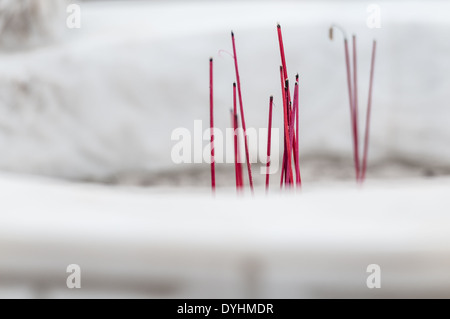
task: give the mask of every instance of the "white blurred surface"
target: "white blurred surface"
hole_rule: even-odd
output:
[[[236,199],[232,191],[221,191],[215,200],[209,196],[195,192],[179,194],[173,192],[64,183],[2,175],[0,182],[2,194],[0,222],[0,295],[7,296],[52,298],[57,297],[170,297],[193,298],[244,297],[289,298],[312,297],[449,297],[450,279],[448,269],[450,265],[449,252],[448,180],[418,181],[368,184],[363,190],[344,184],[308,189],[299,194],[278,194],[275,190],[271,197]],[[66,289],[66,266],[77,263],[81,268],[81,290]],[[368,264],[378,264],[381,268],[381,289],[368,289],[366,284]]]

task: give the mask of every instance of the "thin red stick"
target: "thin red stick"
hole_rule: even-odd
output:
[[[286,165],[286,144],[284,139],[284,149],[282,161],[282,166],[280,182],[280,188],[284,187],[283,186],[283,181],[285,180],[286,174],[286,169],[285,171]]]
[[[287,149],[286,138],[284,138],[283,141],[284,148],[282,162],[282,167],[280,179],[280,188],[282,188],[284,183],[285,184],[286,184],[288,179],[287,172]],[[286,90],[282,89],[283,93],[283,109],[285,104],[286,99],[285,95],[285,91]],[[284,136],[286,136],[287,135],[286,130],[286,126],[284,126]],[[282,68],[282,66],[280,66],[280,77],[284,77],[281,72]],[[281,84],[283,89],[283,79]]]
[[[281,28],[280,24],[277,24],[277,32],[278,36],[280,53],[283,70],[283,83],[288,79],[288,75],[286,62],[285,55],[283,39],[282,35]],[[289,103],[290,101],[290,96],[289,87],[288,89]]]
[[[347,82],[348,86],[349,100],[351,120],[352,131],[353,141],[354,165],[355,165],[356,178],[358,178],[359,174],[359,157],[357,151],[357,140],[355,126],[354,124],[355,122],[354,112],[353,101],[352,84],[351,79],[350,62],[348,46],[348,42],[346,38],[344,40],[345,56],[347,75]]]
[[[365,138],[364,143],[364,149],[363,164],[361,178],[361,182],[364,182],[366,174],[367,166],[368,155],[369,143],[370,123],[371,119],[372,97],[373,80],[374,74],[375,57],[376,51],[376,42],[374,39],[373,43],[371,63],[370,76],[369,87],[368,104],[366,118]]]
[[[249,156],[248,143],[244,113],[242,98],[240,80],[238,65],[237,58],[235,41],[234,34],[232,31],[231,33],[234,59],[236,78],[238,93],[240,109],[240,111],[242,126],[244,134],[245,152],[246,157],[248,174],[249,178],[249,182],[252,193],[254,192],[253,181],[251,169],[251,164]]]
[[[286,177],[285,182],[290,185],[292,185],[294,181],[293,179],[292,158],[292,152],[293,148],[292,146],[292,142],[290,138],[290,133],[292,130],[290,122],[290,116],[292,108],[292,104],[290,100],[289,91],[289,82],[287,79],[285,82],[286,105],[287,124],[288,126],[287,133],[286,133],[288,143],[286,145],[286,152],[287,156],[286,167],[288,167],[288,169],[286,169]]]
[[[296,135],[293,137],[297,139],[295,140],[294,141],[295,145],[294,150],[295,166],[296,172],[296,181],[297,187],[301,187],[301,179],[300,166],[299,161],[300,163],[299,150],[299,86],[298,82],[299,78],[297,73],[296,78],[296,80],[294,92],[294,102],[295,122],[295,127]]]
[[[285,96],[286,94],[283,85],[288,78],[287,73],[287,68],[285,56],[284,46],[281,28],[280,24],[277,24],[277,33],[278,37],[280,54],[282,66],[281,65],[280,71],[282,70],[281,80],[282,84],[282,89],[283,103],[286,98]],[[286,142],[286,138],[285,138],[284,145],[284,150],[283,154],[282,167],[280,185],[281,189],[283,185],[283,178],[285,183],[287,183],[289,178],[287,167],[288,163],[287,164],[287,159],[288,155],[287,150],[288,150]],[[290,93],[288,87],[287,100],[288,105],[290,101]],[[284,131],[285,137],[288,136],[290,135],[286,129],[286,123],[285,124],[285,129]]]
[[[358,118],[359,120],[358,111],[358,97],[357,74],[357,58],[356,39],[356,35],[353,35],[352,39],[353,41],[353,127],[355,139],[355,148],[357,168],[357,180],[359,180],[361,172],[360,168],[359,145],[359,139]]]
[[[295,144],[294,142],[295,138],[295,132],[293,124],[295,120],[295,109],[296,108],[292,107],[292,102],[290,105],[291,110],[289,116],[289,135],[291,146],[293,153],[296,153],[294,152]],[[294,98],[294,104],[295,102],[295,97]],[[293,94],[295,95],[295,93]]]
[[[233,130],[234,138],[233,142],[234,148],[234,164],[235,176],[236,190],[238,190],[239,184],[238,176],[237,157],[237,143],[235,133],[236,135],[235,122],[235,117],[233,111],[233,109],[230,110],[231,118],[230,116],[231,122],[231,127],[235,129]]]
[[[292,105],[292,102],[289,103],[288,113],[288,117],[289,137],[291,147],[291,151],[294,156],[294,162],[293,166],[295,167],[295,163],[297,159],[295,152],[295,136],[294,125],[293,125],[295,118],[295,111]],[[294,184],[294,182],[293,177],[289,182],[289,184]],[[291,156],[291,160],[292,162],[292,158]],[[291,173],[294,174],[294,172]]]
[[[289,126],[290,130],[289,134],[291,145],[292,150],[294,155],[294,165],[295,167],[296,155],[295,156],[296,149],[296,140],[295,127],[296,109],[295,105],[296,105],[296,95],[295,91],[297,88],[298,84],[297,82],[295,83],[294,94],[293,103],[290,103],[289,122]]]
[[[241,191],[244,185],[242,167],[241,156],[240,139],[239,129],[236,134],[237,138],[237,156],[238,176],[239,186],[238,190]],[[236,113],[235,118],[235,125],[238,130],[239,127],[239,117]]]
[[[237,112],[236,91],[236,83],[233,83],[233,108],[231,111],[232,114],[231,119],[233,128],[234,142],[234,153],[235,169],[236,189],[238,192],[241,185],[240,175],[239,170],[240,170],[240,166],[238,162],[238,146],[237,125]]]
[[[293,164],[294,168],[292,170],[293,174],[297,173],[293,170],[297,168],[297,163],[296,144],[296,140],[294,123],[295,119],[295,111],[296,113],[295,107],[292,107],[292,111],[290,113],[290,124],[289,128],[290,132],[290,137],[289,135],[291,146],[291,150],[293,154],[293,158],[294,162]],[[290,184],[294,185],[294,181],[293,178],[291,182],[290,180]]]
[[[285,186],[288,185],[289,181],[288,168],[288,164],[287,159],[289,155],[288,154],[288,150],[286,140],[286,138],[284,144],[285,149],[284,156],[285,154],[284,167],[284,184]],[[284,90],[284,99],[286,102],[286,106],[287,104],[288,99],[286,89],[286,87]],[[287,124],[288,130],[284,129],[285,136],[289,137],[289,123]],[[286,112],[288,113],[288,109]],[[289,115],[288,118],[289,120]]]
[[[301,182],[299,167],[299,161],[297,143],[298,145],[295,129],[295,125],[294,125],[297,112],[298,112],[298,84],[296,81],[295,85],[293,102],[294,100],[294,105],[291,112],[290,117],[290,122],[289,120],[290,126],[290,139],[292,151],[294,159],[294,164],[296,176],[296,183],[299,187]],[[292,184],[294,184],[293,179],[291,183]]]
[[[213,60],[211,57],[209,62],[210,68],[210,73],[209,71],[210,82],[210,134],[211,156],[211,182],[212,192],[215,193],[216,186],[215,177],[215,161],[214,140],[214,126],[213,105]]]
[[[269,186],[270,167],[271,161],[270,157],[271,153],[271,139],[272,119],[273,100],[273,96],[270,96],[269,105],[269,111],[268,130],[268,136],[267,151],[266,178],[266,192],[268,192]]]
[[[233,129],[234,147],[234,154],[235,170],[236,188],[238,191],[239,185],[238,165],[237,163],[237,148],[236,121],[235,119],[236,115],[236,85],[237,84],[233,83],[233,108],[231,111],[231,120]]]
[[[290,150],[294,149],[294,146],[291,149],[292,141],[290,145],[285,143],[285,152],[283,156],[283,160],[282,177],[284,171],[285,183],[293,184],[292,167],[288,164],[291,162],[291,156]],[[287,65],[285,55],[284,45],[281,28],[280,24],[277,24],[277,32],[279,43],[280,54],[281,58],[283,74],[282,79],[285,84],[288,79]],[[291,100],[289,85],[287,85],[286,89],[286,105],[289,106],[287,112],[287,117],[288,121],[287,125],[290,129],[286,132],[285,130],[285,135],[289,137],[291,135],[289,130],[293,129],[290,119],[291,119],[291,110],[290,106]],[[285,169],[287,165],[289,165],[289,169]],[[282,187],[282,180],[280,183]],[[288,157],[288,160],[285,158]]]
[[[287,103],[288,81],[287,79],[284,86],[282,81],[282,90],[284,96],[283,101],[283,108],[284,124],[286,148],[287,167],[285,169],[285,173],[287,173],[288,179],[288,183],[293,180],[292,175],[291,154],[291,146],[289,136],[288,118],[287,115],[288,107]],[[283,69],[284,68],[280,67],[280,79],[282,80],[283,78]]]
[[[295,131],[294,132],[292,140],[291,138],[292,142],[292,148],[294,159],[294,165],[293,163],[295,170],[296,178],[296,182],[298,185],[298,177],[297,179],[298,172],[297,172],[299,165],[298,160],[299,162],[299,159],[297,155],[298,151],[297,150],[297,139]],[[297,113],[297,110],[296,111]]]
[[[280,180],[280,189],[282,188],[287,179],[287,173],[286,175],[287,169],[286,171],[287,163],[287,151],[286,140],[284,137],[283,142],[284,148],[283,152],[282,165]],[[283,129],[284,135],[286,135],[286,131],[284,127]],[[281,71],[282,65],[281,67],[280,65],[280,73]],[[282,81],[282,85],[283,87],[283,83]],[[283,102],[283,106],[284,108],[284,104]],[[285,100],[284,96],[283,99]]]

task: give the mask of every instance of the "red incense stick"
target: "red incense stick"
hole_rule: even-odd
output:
[[[236,132],[235,123],[235,118],[234,114],[233,109],[230,109],[230,115],[231,123],[231,127],[234,128],[233,132],[234,136],[233,144],[234,150],[234,162],[235,174],[236,190],[238,189],[239,185],[238,177],[237,160],[237,144],[235,132]]]
[[[283,101],[283,108],[284,124],[286,148],[287,167],[285,168],[285,172],[287,175],[288,181],[287,179],[288,183],[293,180],[292,176],[291,152],[291,148],[289,136],[288,118],[287,114],[288,108],[287,102],[288,104],[288,88],[289,84],[287,79],[283,86],[283,81],[282,84],[282,91],[284,96]],[[280,76],[282,82],[283,76],[283,69],[281,66],[280,71]]]
[[[349,98],[349,102],[351,119],[352,134],[353,140],[353,145],[354,161],[356,177],[358,180],[359,172],[359,156],[357,152],[357,141],[354,112],[353,101],[352,85],[350,65],[350,61],[348,45],[347,37],[345,32],[340,26],[332,25],[329,31],[329,36],[332,41],[333,37],[333,28],[339,29],[342,33],[344,37],[345,61],[346,64],[347,82]]]
[[[362,182],[364,182],[366,174],[367,167],[368,153],[369,144],[370,122],[371,118],[372,96],[373,81],[374,73],[375,58],[376,50],[376,42],[374,39],[373,44],[371,62],[370,74],[369,87],[368,102],[366,118],[365,136],[364,143],[364,152],[363,159],[362,172],[360,177]]]
[[[236,85],[237,84],[233,83],[233,108],[231,111],[232,115],[231,118],[233,130],[234,146],[234,155],[235,169],[236,189],[238,189],[240,184],[239,181],[238,169],[237,156],[237,135],[236,128],[237,130],[236,123],[236,119],[235,121],[236,115]]]
[[[291,110],[288,115],[289,121],[289,137],[291,145],[291,150],[292,148],[293,153],[295,153],[294,149],[295,147],[295,132],[294,128],[295,114],[295,109],[296,108],[292,107],[292,101],[289,108],[291,109]],[[295,99],[294,102],[295,104]]]
[[[231,32],[232,44],[233,48],[234,62],[235,66],[236,78],[238,93],[240,109],[240,111],[242,126],[244,134],[245,151],[247,166],[248,174],[249,178],[249,182],[252,193],[254,192],[253,183],[253,181],[251,169],[251,164],[249,156],[248,143],[246,131],[246,127],[244,113],[242,98],[240,80],[238,65],[237,58],[235,41],[234,34],[235,33]]]
[[[283,158],[282,177],[284,172],[285,179],[285,183],[293,184],[292,172],[292,168],[290,164],[291,160],[291,150],[294,150],[295,148],[292,143],[285,143],[285,152]],[[286,84],[287,78],[288,80],[287,65],[285,55],[284,45],[281,28],[280,24],[277,24],[277,30],[282,68],[283,72],[282,79]],[[291,101],[289,85],[287,85],[286,89],[286,105],[289,106],[287,112],[287,117],[289,130],[288,131],[285,130],[285,135],[291,140],[289,129],[293,129],[291,121],[291,109],[290,105]],[[287,170],[286,166],[290,166]],[[282,187],[282,180],[280,183]]]
[[[213,133],[214,127],[213,105],[213,60],[211,57],[209,62],[210,68],[209,72],[210,82],[210,134],[211,156],[211,185],[213,193],[215,193],[216,184],[215,181],[215,162],[214,141],[214,131]]]
[[[283,152],[282,165],[280,180],[280,190],[283,186],[283,185],[287,179],[286,169],[287,165],[287,151],[286,140],[287,139],[283,138],[283,142],[284,148]],[[283,107],[284,109],[285,101],[285,96],[283,88],[283,79],[281,79],[282,92],[283,102]],[[282,71],[282,66],[280,66],[280,78],[284,78],[283,72]],[[284,135],[285,136],[286,136],[286,132],[285,125],[283,129]]]
[[[280,188],[282,188],[284,183],[286,183],[287,177],[287,168],[286,170],[287,164],[287,149],[286,138],[283,138],[284,149],[283,154],[282,163],[282,167],[280,179]],[[283,109],[284,107],[286,98],[285,97],[284,87],[283,85],[284,81],[283,80],[284,76],[283,71],[282,72],[283,68],[284,67],[280,66],[280,74],[282,91],[283,103]],[[284,125],[284,136],[286,136],[286,125]]]
[[[357,145],[357,139],[355,121],[355,116],[353,102],[353,97],[351,79],[350,62],[348,44],[347,39],[344,40],[345,54],[347,74],[347,78],[349,95],[350,103],[349,101],[350,106],[351,120],[352,131],[353,143],[354,163],[355,167],[355,171],[356,179],[358,179],[359,173],[359,157],[357,151],[358,146]]]
[[[240,138],[240,132],[241,131],[237,130],[237,161],[238,175],[239,185],[238,190],[242,191],[244,185],[242,167],[241,155]],[[239,117],[236,113],[235,118],[235,125],[238,130],[239,127]]]
[[[282,93],[283,99],[283,109],[285,109],[285,102],[284,104],[285,96],[285,91],[283,86],[287,78],[287,69],[284,48],[284,46],[280,24],[277,24],[277,31],[281,61],[282,64],[280,68],[281,76]],[[282,163],[282,167],[280,183],[280,189],[283,185],[283,178],[285,183],[289,179],[286,167],[287,165],[287,149],[286,138],[289,134],[286,130],[286,124],[285,122],[284,136],[285,134],[284,145],[284,149]],[[290,94],[288,92],[288,101]]]
[[[270,96],[269,105],[269,111],[268,130],[268,136],[267,151],[267,155],[266,174],[266,192],[268,192],[269,186],[270,167],[270,163],[271,159],[270,160],[271,148],[271,139],[272,119],[273,100],[273,96]]]
[[[286,63],[284,47],[283,39],[282,35],[281,28],[280,24],[277,24],[277,32],[278,36],[280,53],[283,71],[283,84],[288,78],[287,67]],[[289,101],[290,99],[290,94],[287,95],[289,95]],[[289,87],[288,89],[289,94],[290,92],[289,91]]]
[[[283,139],[284,141],[284,149],[282,161],[282,166],[280,182],[280,188],[284,187],[283,186],[283,182],[285,181],[286,173],[286,169],[285,171],[286,165],[286,146],[285,139]]]
[[[294,90],[294,94],[293,103],[291,102],[289,107],[290,111],[288,116],[289,120],[289,126],[290,130],[289,135],[291,144],[291,148],[294,154],[294,165],[295,167],[296,155],[295,156],[296,149],[296,138],[295,127],[296,109],[295,104],[296,106],[296,98],[298,98],[298,96],[296,97],[295,89],[297,89],[298,84],[296,81],[295,85],[296,87]]]
[[[281,28],[280,24],[278,22],[277,27],[277,33],[278,37],[280,54],[282,66],[283,74],[283,83],[285,83],[288,78],[287,65],[285,55],[284,45]],[[287,88],[287,106],[291,102],[289,85]],[[288,111],[288,121],[290,118],[290,108]],[[289,127],[290,123],[288,123]],[[286,134],[290,134],[286,133],[284,134]],[[285,147],[286,149],[286,144]]]
[[[358,112],[358,97],[357,74],[357,60],[356,39],[356,35],[353,35],[352,39],[353,41],[353,127],[355,139],[355,148],[357,168],[357,180],[359,180],[361,172],[360,168],[359,145],[359,140],[358,117],[359,119]]]
[[[294,101],[295,123],[295,133],[296,140],[294,140],[295,146],[294,154],[294,158],[296,158],[295,162],[296,174],[296,181],[297,187],[301,187],[301,182],[300,163],[299,165],[300,160],[299,153],[299,83],[299,76],[297,73],[296,77],[296,81],[294,91]]]
[[[239,158],[238,157],[238,146],[237,125],[237,116],[236,87],[236,83],[233,83],[233,108],[231,111],[232,115],[231,119],[233,128],[234,142],[234,150],[235,172],[236,184],[236,188],[238,191],[241,185],[240,172],[240,166],[238,162]]]
[[[287,158],[286,164],[288,168],[286,171],[286,183],[290,185],[292,185],[294,181],[293,179],[292,158],[292,154],[293,146],[290,136],[290,134],[292,130],[290,122],[290,115],[292,112],[292,102],[290,101],[289,90],[289,80],[286,80],[285,83],[286,105],[287,124],[288,129],[286,134],[288,143],[287,144],[286,150]]]
[[[296,141],[294,125],[295,117],[295,111],[296,111],[294,107],[292,107],[292,101],[290,104],[290,108],[291,110],[289,116],[290,120],[289,121],[289,137],[291,145],[291,150],[293,154],[294,160],[293,166],[296,167],[297,162],[296,147],[295,148]],[[290,182],[290,184],[294,185],[294,181],[293,178]],[[294,175],[294,170],[293,173]]]
[[[294,94],[293,102],[294,100],[294,105],[291,112],[290,117],[290,122],[289,120],[290,126],[290,136],[289,136],[291,144],[291,148],[293,155],[294,161],[294,165],[296,177],[296,183],[299,188],[301,182],[299,166],[298,145],[297,147],[298,141],[298,137],[296,137],[295,126],[295,120],[298,110],[298,84],[296,81],[295,85]],[[294,184],[293,179],[290,184]]]

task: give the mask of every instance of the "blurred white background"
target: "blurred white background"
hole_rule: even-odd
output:
[[[82,4],[81,29],[67,29],[65,9],[58,15],[48,8],[41,10],[56,17],[41,19],[49,30],[39,46],[20,32],[3,31],[20,43],[15,50],[7,46],[1,54],[0,127],[0,168],[10,171],[101,182],[161,185],[198,184],[208,186],[208,177],[200,175],[208,168],[198,164],[174,165],[170,157],[172,147],[171,132],[178,127],[193,129],[194,119],[208,120],[208,57],[215,57],[216,126],[223,129],[229,126],[229,112],[234,74],[232,60],[226,53],[218,54],[219,50],[231,51],[230,30],[235,30],[242,78],[243,95],[248,127],[267,127],[268,95],[275,95],[275,105],[281,105],[278,69],[280,63],[275,24],[282,23],[290,76],[300,72],[301,144],[302,168],[306,181],[352,179],[352,150],[343,47],[340,35],[332,43],[328,37],[328,28],[333,22],[342,25],[349,35],[358,35],[360,129],[364,129],[372,39],[377,39],[378,47],[375,74],[369,170],[368,178],[411,177],[448,174],[450,154],[446,146],[449,135],[448,125],[447,54],[450,48],[444,39],[447,33],[447,2],[380,2],[381,29],[370,29],[366,26],[368,1],[313,2],[204,2],[95,1]],[[274,127],[282,127],[282,111],[275,109]],[[226,170],[219,184],[233,185],[226,177],[234,175]],[[29,37],[35,39],[40,28],[33,27]],[[256,157],[256,145],[251,145],[252,155]],[[66,9],[59,0],[56,8]]]

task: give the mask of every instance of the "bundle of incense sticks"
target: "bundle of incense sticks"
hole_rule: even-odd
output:
[[[294,89],[291,95],[282,33],[280,23],[277,28],[278,41],[281,60],[280,73],[281,92],[283,109],[283,143],[284,147],[280,180],[280,187],[290,188],[295,186],[300,189],[302,182],[300,170],[299,137],[299,75],[295,75]],[[338,29],[344,34],[344,48],[351,121],[351,126],[356,177],[357,182],[363,182],[366,176],[371,115],[372,95],[376,44],[373,40],[372,56],[370,72],[368,104],[367,108],[363,158],[361,165],[359,153],[358,102],[356,36],[352,37],[353,51],[353,75],[351,71],[350,57],[347,38],[345,32],[342,28],[333,25],[330,29],[330,38],[333,39],[333,27]],[[244,182],[240,150],[239,121],[243,131],[242,138],[244,142],[246,163],[249,183],[252,194],[254,190],[245,118],[235,38],[234,33],[231,32],[234,66],[236,81],[233,85],[233,107],[231,111],[231,126],[234,130],[234,160],[236,188],[239,193],[243,190]],[[214,193],[215,191],[214,135],[213,104],[213,60],[210,58],[210,104],[211,186]],[[266,193],[269,189],[272,121],[273,111],[273,97],[270,95],[269,104],[268,137],[267,146],[266,179]],[[239,102],[239,109],[236,107]]]
[[[297,73],[296,78],[294,92],[291,99],[284,47],[280,26],[278,23],[277,28],[281,60],[280,77],[282,94],[284,127],[284,148],[281,172],[281,186],[290,187],[296,185],[300,188],[301,182],[299,148],[299,77]],[[244,184],[241,161],[239,127],[239,117],[244,136],[241,138],[244,140],[245,154],[249,183],[252,194],[254,190],[246,127],[240,77],[238,63],[235,37],[232,31],[231,35],[236,81],[233,85],[233,107],[231,111],[231,126],[234,130],[234,160],[236,187],[238,192],[242,191]],[[211,163],[211,186],[214,193],[215,190],[214,138],[213,128],[214,126],[213,115],[213,60],[210,58],[210,95]],[[266,192],[269,189],[272,124],[273,96],[271,96],[269,102],[268,141],[267,146],[266,179]],[[237,102],[239,102],[239,110],[237,107]]]
[[[282,94],[283,102],[284,136],[284,148],[281,172],[280,186],[291,187],[295,185],[300,188],[301,186],[300,162],[299,153],[299,78],[298,73],[296,76],[294,92],[293,98],[291,98],[285,53],[281,27],[279,23],[277,26],[277,31],[279,46],[281,60],[280,73],[281,90]],[[294,180],[294,168],[295,170],[295,183]],[[294,163],[291,162],[293,158]]]
[[[369,90],[368,103],[367,107],[365,132],[364,141],[364,149],[362,163],[360,163],[359,144],[358,112],[357,59],[356,35],[352,35],[352,49],[353,57],[352,61],[353,65],[350,64],[350,57],[347,37],[345,31],[340,27],[336,25],[332,25],[329,30],[329,36],[332,41],[333,37],[333,30],[336,29],[340,30],[344,37],[344,49],[346,69],[350,111],[351,119],[351,128],[353,140],[353,148],[356,182],[363,183],[365,179],[367,167],[369,142],[371,114],[372,100],[372,94],[374,70],[376,47],[376,42],[374,39],[373,41],[371,63],[370,69]],[[353,78],[351,70],[353,66]]]

